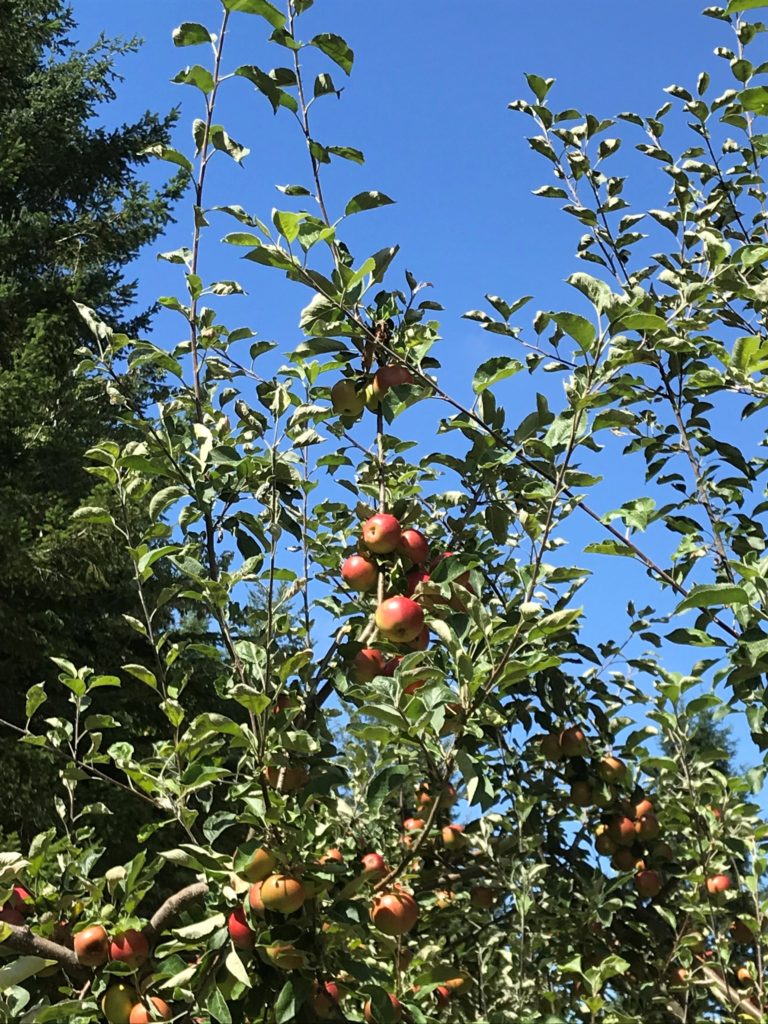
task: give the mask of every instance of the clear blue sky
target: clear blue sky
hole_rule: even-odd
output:
[[[562,281],[576,269],[587,269],[572,256],[581,226],[558,210],[558,203],[531,197],[531,190],[549,180],[546,163],[526,146],[529,120],[506,109],[508,101],[527,94],[524,71],[558,78],[551,100],[556,108],[574,107],[606,117],[627,109],[649,115],[668,99],[662,89],[673,82],[692,86],[702,68],[711,71],[717,89],[720,62],[711,51],[730,42],[727,26],[701,16],[699,2],[660,0],[631,3],[602,0],[524,3],[519,0],[319,0],[302,22],[305,37],[321,30],[342,33],[357,54],[351,80],[335,68],[334,83],[346,87],[340,102],[328,96],[316,104],[315,136],[325,144],[354,146],[366,152],[364,168],[338,160],[325,172],[333,217],[352,193],[379,188],[397,201],[397,205],[351,219],[345,236],[359,259],[386,245],[400,243],[399,273],[406,267],[435,286],[433,297],[444,304],[441,383],[451,392],[467,398],[472,368],[491,355],[514,350],[459,318],[467,309],[483,307],[483,293],[536,297],[517,322],[528,325],[535,309],[578,308],[578,298]],[[170,31],[182,21],[201,21],[216,30],[221,6],[214,0],[132,0],[131,4],[73,0],[79,43],[87,45],[100,33],[146,39],[141,52],[123,60],[119,99],[105,111],[106,121],[130,120],[148,108],[161,111],[183,104],[177,144],[189,152],[191,118],[199,115],[199,93],[169,81],[185,64],[208,60],[205,48],[174,49]],[[275,183],[309,183],[303,145],[287,112],[274,117],[268,104],[243,80],[228,86],[218,119],[252,151],[242,170],[222,160],[210,202],[238,203],[267,221],[271,207],[292,208],[274,188]],[[298,286],[283,287],[272,274],[234,263],[222,272],[219,248],[216,277],[239,276],[250,295],[226,313],[278,340],[283,353],[298,340]],[[568,557],[599,572],[600,584],[587,592],[592,615],[591,638],[626,633],[625,607],[630,597],[655,599],[641,568],[625,560],[582,556],[576,550]],[[267,68],[286,63],[287,51],[265,43],[267,23],[238,14],[225,62],[229,68],[248,62]],[[603,512],[644,493],[642,462],[618,458],[618,448],[609,463],[608,483],[596,488],[591,503]],[[627,188],[641,209],[666,203],[666,178],[631,157],[632,128],[622,125],[629,169],[643,171]],[[181,290],[178,272],[146,253],[137,266],[143,300]],[[502,392],[512,422],[517,422],[532,408],[533,388],[549,389],[557,406],[560,385],[519,375]],[[163,249],[188,243],[188,212],[183,210]],[[156,330],[170,342],[177,341],[181,323],[164,313]],[[699,654],[671,648],[672,667],[685,671]],[[584,521],[573,544],[601,539]],[[217,221],[207,246],[237,226]]]

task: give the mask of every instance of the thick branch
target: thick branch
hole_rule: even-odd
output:
[[[84,975],[85,970],[78,960],[73,950],[32,933],[27,927],[17,926],[9,924],[11,935],[4,940],[4,944],[19,953],[38,956],[50,960],[56,961],[69,972]]]
[[[151,944],[158,934],[165,928],[169,921],[173,918],[188,904],[206,895],[210,889],[206,882],[198,882],[188,886],[168,898],[157,910],[152,916],[148,924],[143,930]]]

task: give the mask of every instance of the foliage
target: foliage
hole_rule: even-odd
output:
[[[133,333],[146,328],[149,314],[128,314],[137,293],[124,271],[142,247],[155,239],[169,221],[171,202],[180,194],[180,181],[154,193],[137,178],[148,146],[166,143],[174,118],[149,115],[111,131],[92,123],[98,106],[114,97],[114,60],[134,45],[102,41],[82,54],[67,40],[74,23],[60,0],[5,0],[0,6],[0,117],[3,127],[0,179],[0,495],[7,510],[1,529],[0,661],[3,675],[3,717],[19,727],[25,723],[24,696],[30,686],[56,677],[49,657],[65,651],[77,660],[113,672],[137,646],[122,616],[136,611],[135,587],[109,530],[71,515],[82,505],[109,499],[108,492],[84,470],[84,454],[92,445],[121,431],[108,395],[101,384],[73,374],[90,336],[72,302],[78,297]],[[49,805],[36,802],[35,786],[54,786],[57,772],[41,758],[12,747],[3,751],[3,775],[22,800],[3,806],[0,830],[22,830],[25,842],[57,819]],[[149,395],[150,377],[135,375],[136,396]],[[52,693],[49,714],[61,713],[65,705]]]
[[[721,49],[733,86],[712,100],[706,73],[692,92],[679,85],[652,118],[626,113],[613,121],[549,106],[553,80],[528,75],[531,98],[510,104],[534,125],[529,141],[554,174],[539,193],[558,200],[583,232],[577,255],[592,266],[571,276],[575,309],[538,312],[530,334],[513,322],[528,300],[487,295],[488,310],[466,314],[506,346],[474,371],[471,407],[447,393],[440,384],[438,306],[408,270],[402,285],[394,245],[361,259],[343,241],[347,218],[392,202],[378,190],[359,191],[338,215],[327,206],[322,182],[338,160],[363,161],[359,151],[316,139],[312,111],[353,68],[354,54],[341,36],[325,32],[302,43],[302,16],[313,0],[290,0],[285,14],[266,0],[222,0],[219,28],[185,22],[173,34],[178,47],[204,46],[208,63],[187,66],[176,79],[202,93],[202,116],[193,122],[194,156],[159,145],[157,155],[181,168],[193,186],[193,244],[164,255],[182,268],[187,292],[159,300],[184,322],[185,340],[174,346],[133,339],[83,303],[78,307],[94,338],[80,368],[90,388],[101,384],[120,413],[124,435],[92,446],[88,471],[112,497],[81,509],[78,518],[114,529],[136,583],[141,612],[131,623],[146,655],[109,677],[58,658],[70,716],[39,722],[40,688],[29,691],[29,742],[64,755],[62,826],[2,860],[8,900],[2,938],[16,952],[50,956],[65,972],[43,977],[44,960],[9,957],[4,1019],[96,1021],[122,978],[131,1005],[149,988],[195,1022],[362,1020],[366,998],[376,1019],[392,1024],[394,992],[408,1021],[640,1022],[765,1019],[765,823],[760,813],[763,767],[739,775],[719,752],[694,741],[701,715],[741,716],[760,750],[765,749],[766,572],[762,457],[727,439],[728,415],[756,416],[765,405],[765,220],[766,90],[746,54],[765,27],[742,17],[756,2],[707,9],[737,41]],[[216,120],[219,91],[246,81],[307,141],[307,184],[282,186],[291,203],[265,220],[234,205],[210,208],[206,188],[219,159],[248,160],[248,148]],[[199,258],[212,224],[233,226],[223,241],[244,255],[243,274],[268,285],[275,271],[302,288],[301,341],[284,364],[251,327],[225,324],[226,297],[244,291],[240,281],[204,278]],[[657,594],[652,605],[628,600],[626,636],[593,642],[581,599],[590,571],[561,550],[580,522],[589,526],[588,556],[629,559],[644,566]],[[126,864],[99,860],[107,825],[101,805],[82,807],[82,780],[96,777],[105,793],[119,781],[152,816],[138,835],[148,846]],[[113,937],[142,926],[153,960],[134,971],[116,960],[94,971],[74,964],[62,918],[70,929],[101,921]],[[118,688],[155,705],[167,723],[146,757],[123,722],[91,711],[98,690]],[[605,513],[588,496],[617,453],[643,460],[645,492]],[[650,211],[630,205],[619,131],[662,176],[666,203]],[[381,513],[427,536],[430,558],[412,560],[360,535],[361,524]],[[237,30],[267,30],[283,63],[273,70],[226,67],[227,38]],[[519,422],[502,401],[505,380],[522,373],[562,380],[562,406],[540,392]],[[354,551],[367,552],[377,581],[358,590],[340,579],[341,562]],[[148,367],[163,381],[164,397],[155,410],[138,403],[130,382]],[[196,712],[188,699],[201,664],[213,678],[220,709]],[[412,592],[405,642],[393,640],[383,601]],[[678,104],[695,143],[677,156],[662,142]],[[13,879],[31,888],[32,935],[11,919]],[[149,513],[141,536],[133,536],[115,513],[129,497]],[[376,851],[389,867],[363,871],[360,856]],[[159,595],[150,586],[164,566],[170,577]],[[385,911],[410,917],[400,935]],[[337,983],[343,1009],[319,985]]]

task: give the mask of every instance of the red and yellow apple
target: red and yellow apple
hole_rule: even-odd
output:
[[[345,583],[353,590],[361,592],[368,592],[376,587],[378,579],[378,570],[375,564],[368,559],[360,555],[350,555],[343,563],[341,569],[341,576]]]
[[[364,543],[369,550],[380,555],[389,554],[395,551],[400,540],[401,534],[400,523],[395,516],[384,513],[377,513],[364,523],[362,529],[362,538]]]
[[[375,624],[384,637],[395,642],[405,643],[415,640],[424,627],[424,618],[422,609],[417,603],[408,597],[396,596],[385,600],[378,606],[375,616]]]

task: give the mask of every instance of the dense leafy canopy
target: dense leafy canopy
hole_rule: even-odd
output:
[[[766,824],[759,811],[764,769],[736,772],[717,724],[738,713],[763,751],[767,646],[763,455],[732,436],[729,416],[757,421],[766,403],[766,263],[764,69],[748,60],[766,27],[741,15],[755,3],[706,10],[723,24],[730,88],[712,98],[707,73],[691,88],[670,86],[670,99],[650,118],[623,112],[614,121],[551,106],[554,80],[528,74],[529,98],[510,104],[534,126],[529,142],[551,174],[538,193],[559,201],[581,230],[571,309],[540,311],[519,327],[529,298],[491,296],[466,316],[499,340],[499,351],[473,371],[471,406],[444,391],[440,379],[440,306],[399,262],[396,245],[361,257],[345,244],[345,218],[388,206],[390,198],[368,186],[331,211],[322,186],[338,158],[362,163],[362,153],[315,139],[312,105],[336,93],[330,76],[353,71],[355,54],[334,32],[303,39],[301,18],[313,0],[223,0],[219,26],[184,23],[173,33],[176,47],[203,47],[175,81],[195,87],[194,153],[155,144],[156,155],[181,169],[193,192],[191,246],[164,254],[184,276],[178,294],[159,299],[185,329],[180,344],[136,338],[83,294],[77,310],[92,334],[79,368],[81,386],[108,395],[122,432],[89,448],[87,469],[99,486],[74,519],[109,531],[135,585],[139,611],[129,621],[141,653],[108,675],[62,648],[56,662],[69,713],[47,718],[42,687],[28,691],[26,743],[61,760],[60,824],[0,858],[6,964],[0,1007],[7,1020],[239,1022],[374,1021],[686,1022],[764,1020]],[[306,139],[305,183],[282,187],[287,208],[264,212],[209,205],[207,186],[221,160],[249,161],[238,127],[218,123],[219,91],[250,84]],[[589,567],[631,560],[647,573],[658,599],[640,605],[628,590],[626,635],[594,641],[582,595],[591,572],[564,542],[586,528]],[[302,338],[285,360],[250,324],[232,323],[228,298],[278,275],[293,283]],[[620,455],[644,465],[645,489],[613,510],[594,508],[589,492]],[[118,788],[141,808],[137,856],[104,855],[110,794]],[[125,692],[163,717],[149,750],[132,722],[94,711],[96,700]],[[278,67],[227,66],[227,39],[234,26],[274,41]],[[203,277],[201,253],[224,224],[226,251],[242,254],[242,281]],[[633,206],[621,160],[633,141],[632,170],[658,180],[658,209]],[[512,413],[503,400],[508,380],[523,373],[530,377],[530,408]],[[689,125],[691,144],[682,154],[665,149],[665,128],[676,116]],[[147,407],[136,384],[150,371],[163,389],[157,406]],[[127,505],[147,512],[138,535],[119,514]],[[199,680],[207,680],[209,704],[199,709]]]

